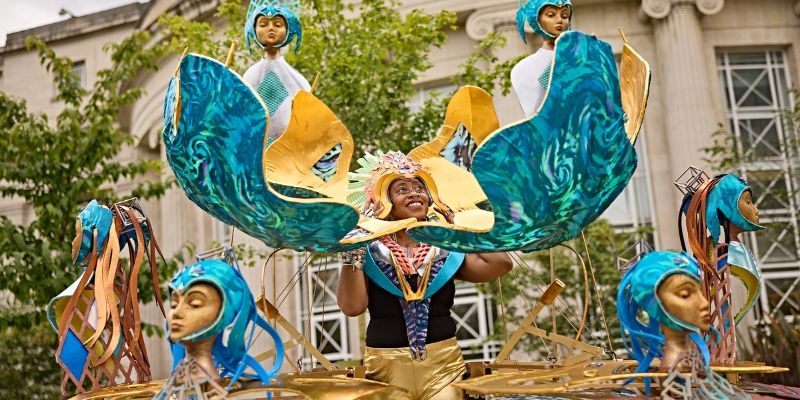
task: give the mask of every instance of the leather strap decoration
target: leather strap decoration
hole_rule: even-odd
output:
[[[164,310],[157,271],[157,257],[163,258],[155,238],[153,226],[135,198],[109,207],[113,215],[109,230],[105,235],[94,228],[89,261],[80,278],[62,296],[51,301],[59,339],[56,359],[63,372],[61,386],[62,396],[83,393],[115,385],[148,382],[151,378],[149,359],[141,329],[141,319],[138,294],[139,274],[146,256],[150,269],[157,303],[164,314]],[[128,261],[124,262],[123,253],[127,249]],[[106,237],[105,241],[98,243],[98,237]]]

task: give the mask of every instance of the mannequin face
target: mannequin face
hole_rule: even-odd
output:
[[[217,289],[211,285],[206,283],[199,283],[192,286],[183,294],[176,290],[173,290],[171,296],[171,309],[167,316],[168,320],[170,339],[175,342],[208,326],[215,321],[221,310],[221,296]]]
[[[392,203],[392,209],[389,214],[392,220],[400,220],[413,217],[420,221],[425,219],[427,215],[429,202],[430,201],[427,190],[425,186],[420,179],[414,178],[398,178],[391,183],[388,190]]]
[[[544,31],[556,37],[556,38],[562,33],[566,31],[570,24],[570,20],[571,16],[569,7],[565,6],[558,7],[550,5],[544,7],[540,13],[538,19],[540,25]]]
[[[738,208],[741,215],[745,217],[748,221],[755,224],[759,224],[759,210],[753,202],[752,198],[752,194],[748,189],[740,196],[738,204]]]
[[[257,37],[260,43],[266,48],[272,48],[284,42],[287,36],[287,23],[285,18],[278,15],[271,17],[261,15],[256,19],[255,28]]]
[[[703,331],[707,331],[710,327],[710,314],[709,303],[703,294],[701,284],[685,274],[674,274],[666,279],[657,290],[657,295],[666,309],[674,316],[680,320],[698,327]]]

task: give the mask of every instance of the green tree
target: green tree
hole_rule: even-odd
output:
[[[45,320],[44,307],[50,299],[69,285],[81,272],[72,265],[70,243],[75,234],[74,219],[80,208],[93,198],[107,204],[122,200],[110,189],[122,181],[148,177],[126,195],[145,199],[159,197],[172,182],[151,179],[160,173],[160,161],[121,162],[117,157],[125,147],[134,145],[134,139],[118,127],[119,111],[142,96],[142,89],[130,87],[123,84],[143,71],[154,69],[164,50],[164,46],[148,47],[149,35],[138,31],[119,43],[106,46],[114,67],[99,71],[96,84],[90,89],[83,88],[74,73],[72,60],[57,55],[36,37],[26,41],[28,48],[38,52],[41,65],[53,75],[57,90],[56,99],[63,104],[63,109],[53,121],[45,115],[28,111],[26,102],[0,92],[0,145],[4,152],[0,167],[0,197],[21,199],[32,206],[36,219],[28,225],[15,224],[5,216],[0,216],[0,294],[6,301],[0,308],[0,368],[3,382],[14,383],[0,386],[0,398],[53,398],[57,396],[60,372],[53,356],[57,337]],[[144,302],[153,298],[153,289],[148,290],[149,277],[143,272],[140,295]],[[167,278],[176,265],[174,261],[160,269],[162,279]]]
[[[311,81],[318,73],[320,78],[315,94],[331,108],[349,129],[358,147],[364,150],[396,150],[407,151],[431,138],[443,122],[446,105],[451,93],[429,100],[417,111],[409,109],[410,101],[417,91],[413,83],[433,65],[428,57],[430,51],[445,44],[448,30],[455,29],[456,14],[446,11],[430,14],[415,9],[404,16],[397,10],[400,3],[395,0],[364,0],[357,5],[339,0],[313,0],[304,4],[302,19],[303,29],[303,42],[297,54],[283,50],[288,61]],[[186,47],[195,52],[225,61],[230,44],[235,40],[241,41],[246,9],[239,0],[223,0],[215,17],[226,22],[225,35],[219,38],[211,34],[216,29],[209,22],[187,20],[181,16],[165,15],[159,20],[171,37],[170,45],[175,53]],[[494,52],[506,43],[501,35],[493,34],[483,41],[453,79],[455,83],[477,85],[490,92],[498,86],[507,93],[510,87],[509,73],[514,61],[499,62]],[[252,55],[240,48],[232,59],[231,68],[241,72],[263,55],[259,49]]]
[[[505,304],[502,317],[495,320],[495,340],[504,340],[506,335],[511,336],[551,282],[551,264],[554,277],[567,285],[555,304],[556,326],[558,333],[568,337],[575,337],[583,315],[585,292],[588,285],[589,305],[585,327],[579,339],[588,344],[613,350],[619,355],[623,355],[619,323],[616,310],[616,290],[622,275],[617,266],[617,256],[634,256],[626,252],[640,240],[652,244],[652,226],[646,225],[631,231],[617,231],[603,218],[588,226],[581,235],[552,249],[525,254],[517,253],[512,256],[515,262],[512,272],[502,277],[499,285],[495,282],[484,284],[483,289],[491,294],[496,301],[502,298]],[[545,342],[534,336],[526,335],[516,349],[529,352],[532,360],[542,360],[550,353],[565,355],[565,346],[556,351],[553,342]],[[546,307],[535,321],[540,329],[551,330],[553,326],[552,307]],[[587,269],[585,277],[582,265]]]

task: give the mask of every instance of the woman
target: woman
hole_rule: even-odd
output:
[[[462,397],[461,392],[450,385],[464,374],[466,368],[455,336],[456,326],[450,315],[455,293],[454,278],[476,283],[490,281],[511,271],[512,263],[508,253],[483,253],[467,254],[451,252],[414,241],[404,229],[386,236],[358,251],[345,254],[337,295],[340,308],[347,316],[357,316],[369,309],[370,321],[367,330],[364,363],[367,367],[367,377],[406,389],[413,399],[453,399]],[[453,214],[439,199],[432,179],[419,163],[398,152],[388,152],[372,171],[365,187],[368,199],[365,214],[386,220],[398,221],[403,220],[418,221],[442,218],[453,224]]]

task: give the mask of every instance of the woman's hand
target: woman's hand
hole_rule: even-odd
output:
[[[434,207],[434,210],[440,214],[443,215],[446,220],[449,224],[454,224],[454,213],[451,209],[443,210],[438,207]]]

